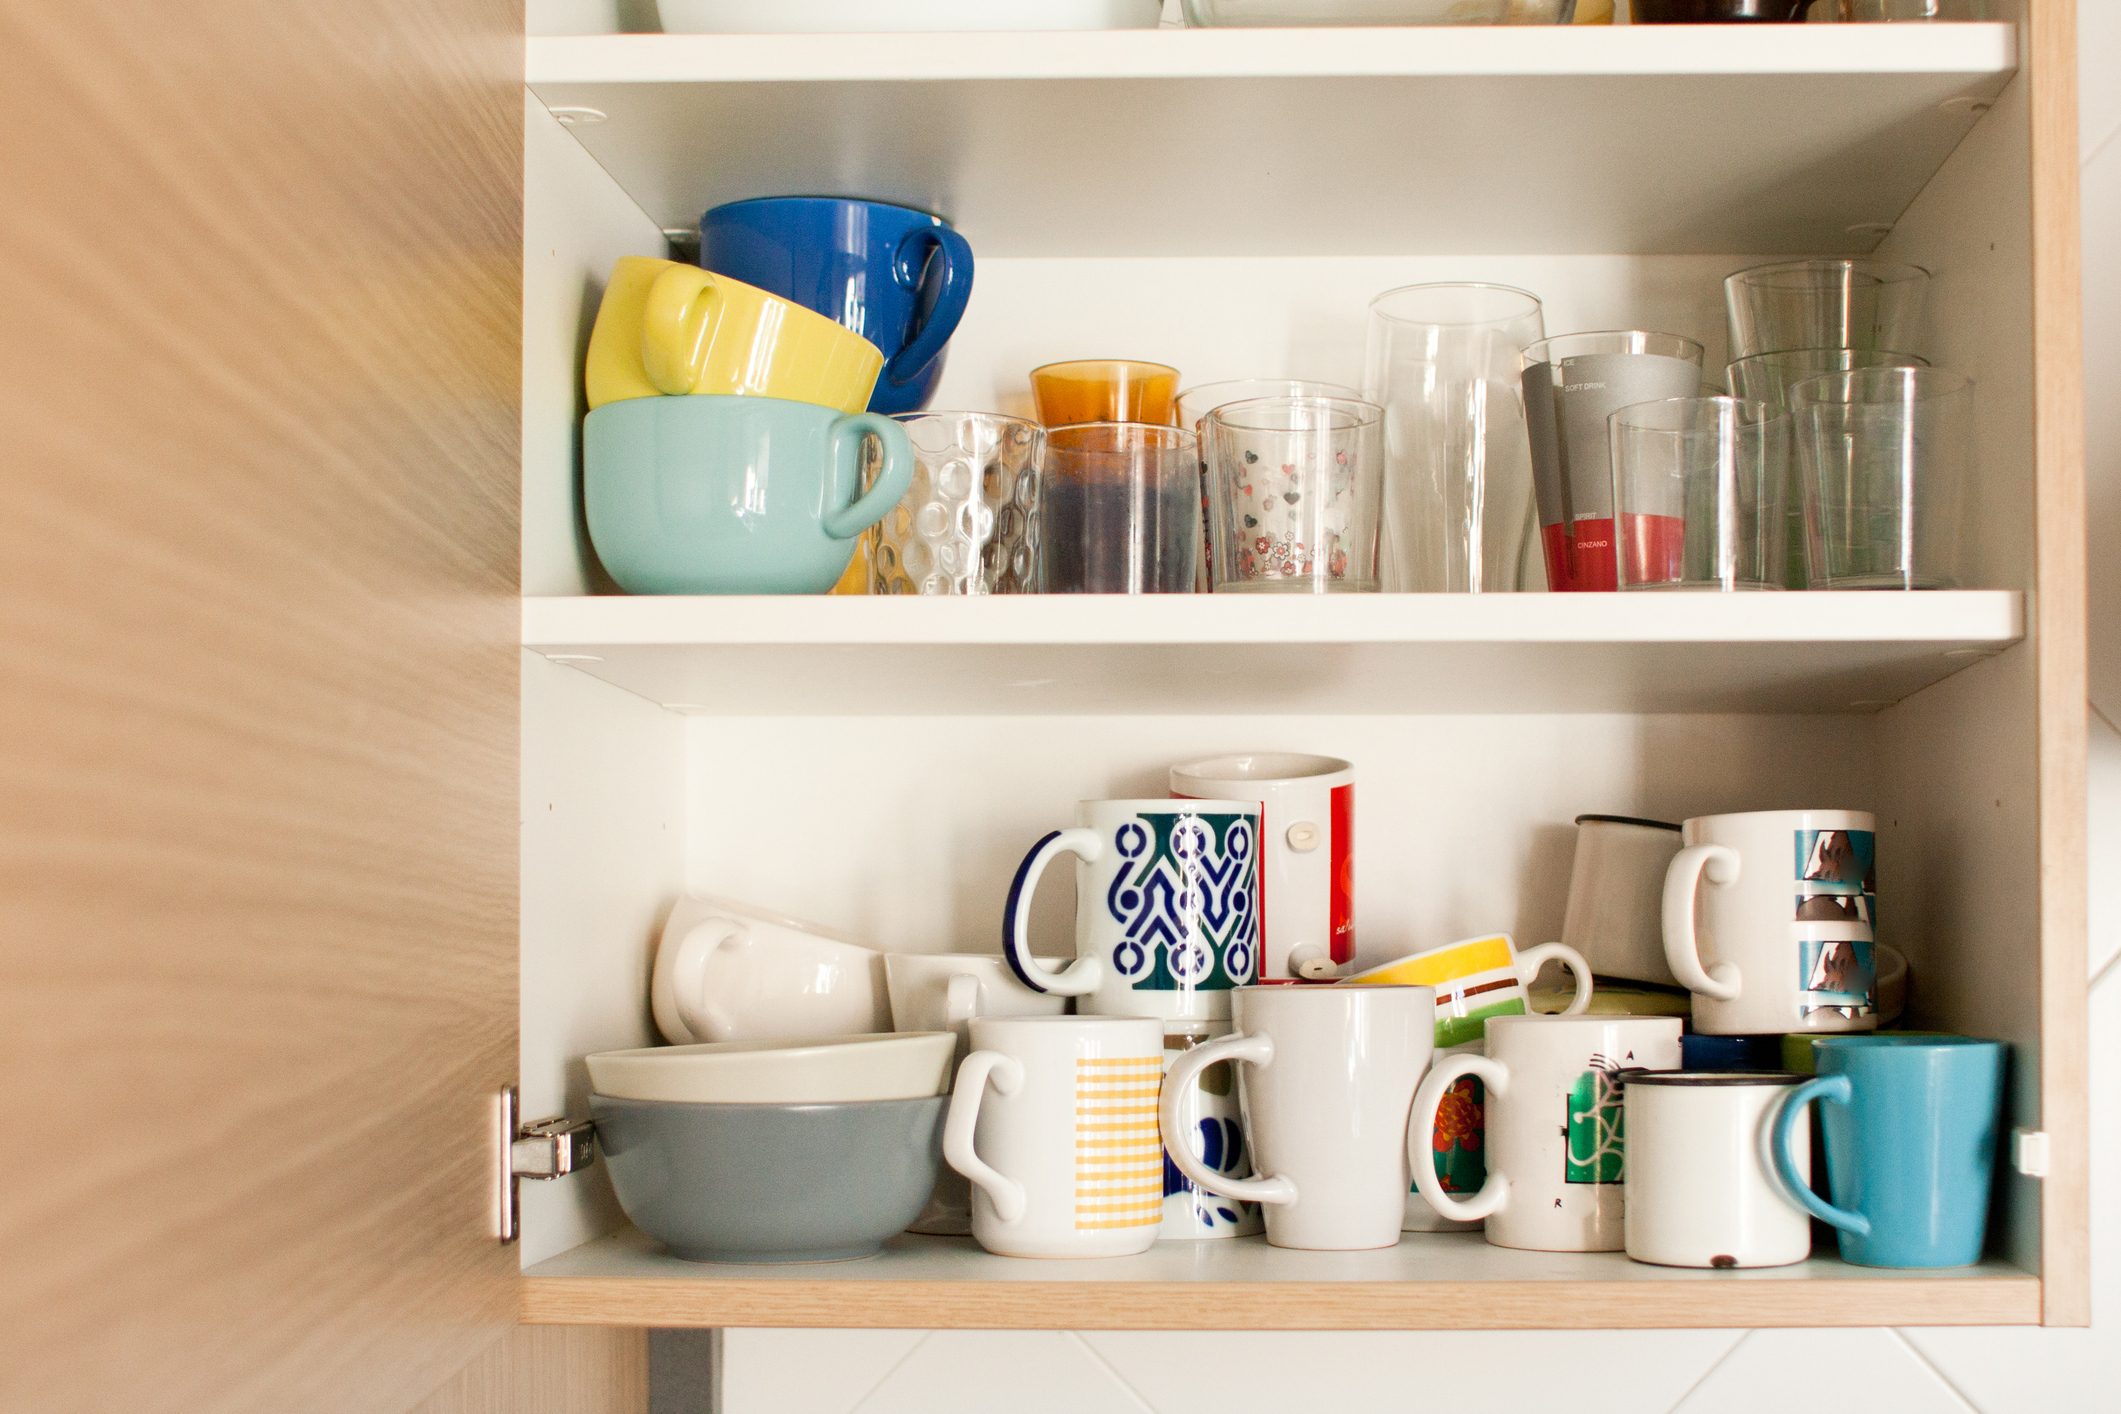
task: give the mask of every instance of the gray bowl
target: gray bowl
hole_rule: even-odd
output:
[[[838,1104],[716,1104],[634,1100],[591,1094],[591,1113],[619,1203],[636,1226],[688,1261],[750,1263],[846,1260],[872,1255],[920,1215],[938,1176],[942,1119],[948,1097]]]

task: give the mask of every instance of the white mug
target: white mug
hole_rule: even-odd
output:
[[[1792,810],[1709,816],[1686,820],[1680,850],[1667,871],[1663,900],[1665,952],[1673,974],[1692,993],[1693,1029],[1706,1034],[1840,1033],[1876,1030],[1879,1023],[1874,949],[1876,820],[1869,813],[1837,810]]]
[[[1254,981],[1259,957],[1259,805],[1241,800],[1136,799],[1080,802],[1078,827],[1049,833],[1027,854],[1011,883],[1003,926],[1004,955],[1019,980],[1036,992],[1077,997],[1081,1013],[1156,1017],[1167,1021],[1228,1019],[1231,989]],[[1035,885],[1050,863],[1065,852],[1077,855],[1076,960],[1057,971],[1030,955],[1029,916]]]
[[[1666,873],[1681,844],[1679,824],[1624,816],[1587,814],[1576,817],[1577,831],[1561,941],[1586,959],[1597,976],[1633,982],[1678,986],[1663,952],[1662,899]]]
[[[1428,987],[1327,987],[1275,985],[1240,988],[1235,995],[1235,1034],[1194,1049],[1172,1065],[1161,1117],[1167,1134],[1181,1135],[1176,1102],[1206,1067],[1224,1061],[1238,1062],[1241,1108],[1257,1178],[1233,1179],[1209,1169],[1191,1142],[1175,1142],[1169,1153],[1180,1172],[1209,1192],[1266,1205],[1266,1238],[1275,1246],[1320,1250],[1353,1250],[1394,1246],[1399,1239],[1410,1181],[1409,1120],[1416,1089],[1432,1058],[1434,998]]]
[[[1164,1218],[1163,1163],[1157,1104],[1163,1071],[1162,1026],[1150,1017],[1061,1017],[976,1018],[969,1024],[973,1049],[959,1068],[942,1136],[944,1159],[972,1183],[971,1232],[982,1248],[1001,1255],[1031,1257],[1099,1257],[1139,1253],[1154,1245]]]
[[[1424,1083],[1412,1114],[1415,1133],[1430,1133],[1445,1095],[1462,1076],[1477,1076],[1485,1086],[1486,1179],[1476,1194],[1461,1199],[1444,1192],[1431,1165],[1419,1165],[1413,1174],[1422,1194],[1441,1215],[1459,1221],[1486,1220],[1486,1238],[1493,1245],[1530,1250],[1580,1252],[1620,1250],[1624,1244],[1625,1116],[1615,1076],[1626,1069],[1678,1070],[1682,1024],[1678,1018],[1531,1015],[1496,1018],[1487,1025],[1487,1055],[1457,1055],[1442,1060]]]
[[[1186,1022],[1167,1025],[1164,1037],[1165,1082],[1173,1117],[1166,1135],[1184,1135],[1211,1170],[1240,1179],[1253,1173],[1242,1123],[1235,1066],[1223,1061],[1201,1070],[1190,1088],[1170,1091],[1169,1070],[1176,1060],[1197,1047],[1230,1034],[1228,1022]],[[1258,1205],[1208,1193],[1178,1171],[1169,1154],[1171,1143],[1167,1136],[1163,1180],[1165,1214],[1159,1240],[1194,1240],[1257,1235],[1265,1225]]]
[[[1354,772],[1350,762],[1336,757],[1289,753],[1247,753],[1198,761],[1171,768],[1170,783],[1174,796],[1189,799],[1254,799],[1260,804],[1263,849],[1260,906],[1266,929],[1259,976],[1262,980],[1323,979],[1336,976],[1355,957],[1354,892]]]
[[[1786,1098],[1806,1077],[1767,1072],[1665,1072],[1623,1076],[1626,1139],[1625,1250],[1636,1261],[1660,1265],[1719,1269],[1785,1266],[1807,1259],[1812,1245],[1809,1213],[1788,1196],[1775,1175],[1769,1149],[1771,1123]],[[1793,1153],[1799,1178],[1809,1185],[1809,1145]]]
[[[666,923],[657,948],[651,980],[651,1008],[658,1031],[673,1045],[728,1041],[803,1041],[892,1030],[880,952],[834,930],[724,899],[690,896],[680,899]]]
[[[886,954],[884,964],[894,1027],[901,1031],[952,1031],[958,1038],[955,1061],[960,1064],[969,1050],[969,1023],[975,1016],[1051,1016],[1065,1013],[1067,999],[1033,992],[1017,981],[1000,955],[960,954]],[[940,1170],[929,1204],[907,1231],[935,1235],[964,1235],[970,1231],[970,1193],[966,1179],[946,1166]]]

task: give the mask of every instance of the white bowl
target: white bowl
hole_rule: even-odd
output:
[[[834,1038],[798,1045],[743,1041],[611,1051],[585,1057],[594,1092],[624,1099],[689,1103],[752,1104],[849,1103],[927,1098],[946,1092],[957,1040],[953,1032],[937,1031]]]
[[[1037,31],[1156,28],[1163,0],[658,0],[665,33],[799,33]]]

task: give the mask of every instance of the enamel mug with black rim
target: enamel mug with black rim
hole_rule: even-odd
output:
[[[1771,1154],[1772,1124],[1781,1106],[1805,1077],[1782,1072],[1688,1072],[1629,1073],[1622,1076],[1626,1141],[1625,1250],[1633,1260],[1658,1265],[1720,1269],[1785,1266],[1810,1256],[1811,1218],[1774,1173]],[[1794,1173],[1805,1185],[1810,1183],[1809,1153],[1794,1156]]]

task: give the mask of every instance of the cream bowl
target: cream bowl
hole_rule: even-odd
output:
[[[840,1037],[796,1044],[739,1041],[612,1051],[588,1055],[586,1062],[594,1092],[611,1097],[647,1101],[725,1104],[834,1104],[929,1098],[947,1091],[957,1037],[950,1031],[935,1031]]]

